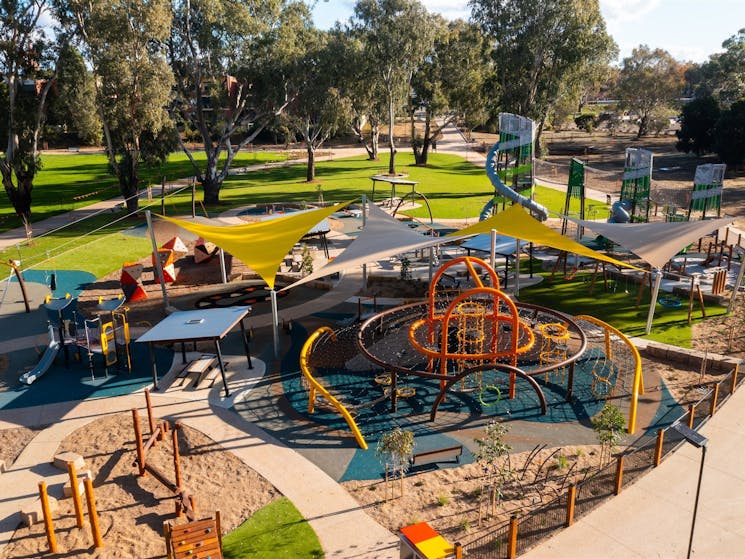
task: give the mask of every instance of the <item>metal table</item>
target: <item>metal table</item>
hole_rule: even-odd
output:
[[[220,342],[236,325],[240,324],[243,342],[248,362],[249,370],[252,365],[244,318],[251,312],[251,306],[233,306],[233,307],[175,312],[164,319],[135,341],[139,343],[148,343],[150,348],[151,364],[153,376],[154,389],[158,390],[157,379],[157,369],[153,346],[157,343],[181,343],[182,349],[182,360],[186,364],[186,342],[193,342],[213,340],[214,344],[226,397],[230,395],[225,376],[225,367],[220,346]]]

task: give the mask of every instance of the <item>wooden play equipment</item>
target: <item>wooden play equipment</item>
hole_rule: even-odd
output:
[[[220,511],[216,511],[215,516],[211,518],[207,518],[180,525],[174,525],[169,522],[164,522],[164,534],[168,559],[180,559],[186,557],[196,559],[219,559],[223,558],[222,549],[222,542],[220,518]]]
[[[49,501],[46,484],[43,480],[38,483],[39,490],[39,494],[41,502],[46,535],[50,553],[57,553],[57,544],[56,537]]]
[[[168,421],[163,420],[156,426],[153,414],[149,389],[145,390],[145,394],[150,434],[146,441],[143,441],[138,408],[131,408],[134,429],[137,457],[134,463],[138,468],[139,476],[144,476],[148,473],[176,495],[175,512],[178,518],[185,514],[188,520],[192,522],[196,520],[196,509],[194,497],[183,489],[180,468],[180,460],[178,444],[178,432],[181,427],[180,423],[176,421],[172,430]],[[147,462],[147,452],[156,445],[157,441],[160,441],[171,432],[175,482],[170,481],[166,474],[153,465]]]

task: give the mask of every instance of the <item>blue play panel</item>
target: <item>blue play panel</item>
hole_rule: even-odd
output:
[[[13,409],[71,401],[126,395],[153,384],[149,351],[145,344],[131,344],[133,369],[131,373],[117,369],[115,364],[109,368],[109,375],[105,376],[100,354],[94,357],[95,367],[93,379],[90,374],[86,352],[82,349],[80,359],[76,358],[77,352],[75,348],[70,348],[69,368],[65,366],[65,359],[62,350],[59,351],[53,364],[48,371],[31,385],[22,384],[18,380],[25,367],[32,367],[39,356],[34,349],[12,352],[6,357],[8,361],[7,366],[0,370],[0,409]],[[173,359],[173,351],[160,348],[155,348],[157,370],[162,373],[169,370]]]

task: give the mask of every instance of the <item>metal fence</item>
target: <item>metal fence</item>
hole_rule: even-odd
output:
[[[618,493],[622,487],[630,485],[661,462],[664,458],[684,443],[684,438],[675,429],[667,428],[658,432],[657,437],[642,438],[634,449],[618,456],[608,465],[591,477],[576,485],[570,487],[567,493],[519,518],[514,516],[509,522],[496,527],[489,532],[464,545],[464,556],[470,559],[513,559],[556,533]],[[698,429],[722,405],[743,382],[743,378],[736,367],[720,381],[707,386],[700,399],[689,407],[688,411],[676,421]]]

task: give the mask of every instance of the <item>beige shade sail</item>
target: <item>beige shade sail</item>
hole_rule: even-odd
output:
[[[280,218],[254,223],[226,226],[199,223],[158,215],[158,217],[171,222],[206,239],[239,259],[252,269],[266,282],[270,289],[274,289],[276,273],[285,256],[300,239],[319,222],[352,202],[348,201],[325,208],[288,215]]]
[[[504,211],[450,235],[459,236],[485,233],[489,233],[493,228],[501,234],[537,244],[546,246],[571,253],[575,253],[586,257],[607,262],[617,266],[640,270],[635,266],[618,260],[584,246],[564,236],[538,221],[527,213],[522,206],[515,204]]]
[[[349,245],[344,251],[323,267],[289,286],[285,290],[328,275],[382,259],[393,255],[412,251],[454,241],[454,237],[429,237],[414,231],[405,224],[387,214],[375,204],[368,203],[368,214],[366,224],[360,233]]]
[[[683,249],[705,236],[731,223],[732,219],[703,220],[684,222],[624,223],[608,223],[568,218],[580,225],[597,233],[632,252],[655,268],[661,268]]]

